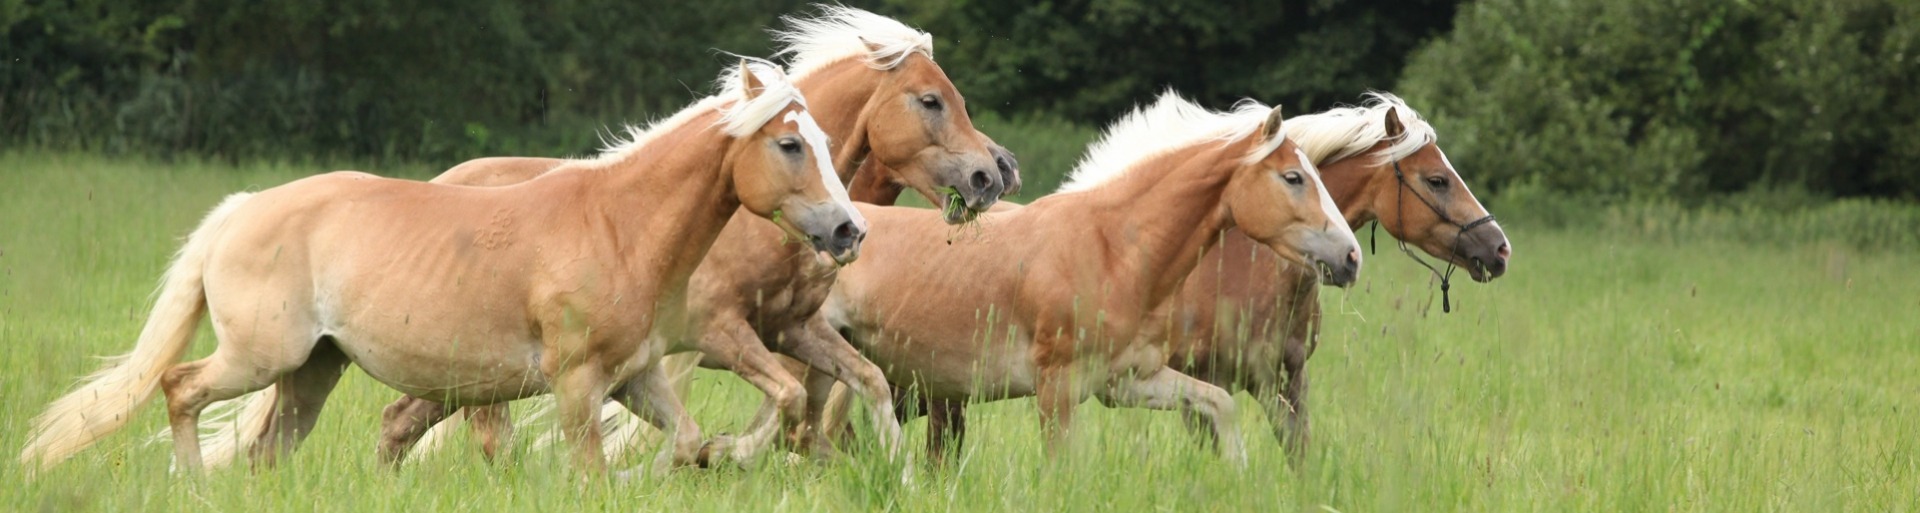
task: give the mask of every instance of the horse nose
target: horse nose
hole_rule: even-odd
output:
[[[970,177],[970,183],[976,191],[983,191],[991,186],[992,180],[988,173],[984,170],[975,170]]]
[[[1346,264],[1350,267],[1358,267],[1360,264],[1360,252],[1358,248],[1354,248],[1346,256]]]
[[[1507,269],[1511,252],[1510,245],[1506,243],[1502,243],[1495,251],[1495,258],[1490,262],[1485,263],[1486,270],[1490,277],[1497,277],[1502,276]]]
[[[850,256],[860,250],[860,240],[866,240],[866,232],[851,221],[845,221],[845,223],[839,223],[839,227],[833,227],[833,240],[829,240],[829,247],[835,257]]]

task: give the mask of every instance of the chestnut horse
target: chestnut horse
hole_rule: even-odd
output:
[[[39,417],[20,461],[30,466],[49,467],[122,426],[157,387],[165,392],[178,467],[191,472],[203,468],[197,422],[207,404],[276,384],[276,411],[252,457],[269,465],[305,437],[346,365],[356,362],[372,377],[408,394],[451,404],[487,404],[554,391],[578,467],[595,474],[605,469],[596,411],[610,394],[674,436],[655,464],[691,463],[701,437],[656,364],[663,348],[647,338],[655,321],[655,306],[682,295],[692,271],[740,206],[809,239],[843,265],[857,257],[866,223],[846,200],[818,129],[800,93],[774,64],[743,61],[729,90],[674,117],[644,144],[596,160],[573,163],[514,187],[481,188],[427,184],[346,171],[311,177],[256,193],[235,194],[214,209],[189,238],[165,275],[151,316],[132,353],[94,374]],[[205,359],[178,364],[204,314],[212,320],[219,346]]]
[[[1225,230],[1220,237],[1222,247],[1205,258],[1174,297],[1154,314],[1173,362],[1181,371],[1230,391],[1248,390],[1265,410],[1274,433],[1295,460],[1303,456],[1308,436],[1306,361],[1316,347],[1321,315],[1314,271],[1288,263],[1237,230]],[[1357,229],[1371,220],[1401,242],[1466,270],[1472,280],[1485,283],[1504,274],[1512,249],[1502,229],[1479,203],[1438,146],[1436,130],[1395,95],[1371,92],[1362,105],[1287,120],[1287,133],[1320,168],[1323,181],[1349,226]],[[964,402],[900,396],[896,388],[897,412],[923,412],[929,416],[928,452],[936,459],[964,437]],[[845,413],[844,393],[836,389],[827,408],[823,437],[840,437],[839,420]],[[999,208],[1018,208],[1005,201]]]
[[[834,159],[849,176],[855,162],[887,163],[879,180],[896,187],[913,188],[945,208],[948,222],[957,223],[990,206],[1001,192],[1019,187],[1012,157],[973,128],[962,97],[932,58],[931,36],[886,17],[847,7],[824,7],[821,16],[785,19],[792,29],[774,34],[794,58],[793,81],[809,99],[809,109],[835,144]],[[780,367],[775,352],[808,362],[828,376],[855,384],[872,403],[878,433],[887,441],[899,432],[882,373],[837,337],[791,337],[784,333],[805,328],[833,281],[835,266],[811,257],[798,246],[781,244],[777,226],[737,213],[693,276],[686,301],[667,304],[654,331],[671,353],[699,349],[711,367],[728,368],[759,388],[777,404],[790,431],[803,408],[804,389],[793,373]],[[406,396],[389,407],[384,416],[380,454],[389,463],[398,463],[417,442],[434,449],[445,435],[449,408],[425,399]],[[566,162],[558,158],[482,158],[459,165],[433,180],[437,183],[489,186],[510,185],[534,178]],[[513,429],[504,404],[462,408],[489,459],[496,457]],[[764,451],[778,425],[758,423],[731,446],[731,458],[742,462]],[[258,433],[269,402],[257,399],[239,417],[245,424],[208,438],[246,443],[252,439],[230,432]],[[615,459],[632,446],[630,434],[610,437],[606,454]],[[632,139],[645,140],[646,132],[637,130]],[[707,448],[725,451],[725,442]]]
[[[1166,349],[1149,338],[1154,307],[1170,296],[1215,243],[1218,230],[1237,227],[1297,266],[1319,269],[1331,285],[1351,284],[1360,268],[1359,246],[1321,185],[1313,166],[1285,135],[1279,110],[1248,101],[1229,112],[1209,112],[1170,93],[1115,123],[1076,168],[1067,187],[1026,207],[984,214],[982,237],[948,241],[934,231],[936,217],[922,209],[859,206],[877,229],[865,248],[872,257],[845,267],[824,308],[829,321],[884,370],[893,384],[945,400],[993,400],[1035,395],[1050,448],[1061,449],[1075,405],[1091,395],[1110,405],[1162,409],[1189,408],[1206,417],[1229,459],[1245,462],[1231,398],[1224,390],[1169,368]]]

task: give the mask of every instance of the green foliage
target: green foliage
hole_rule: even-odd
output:
[[[939,38],[941,60],[975,105],[1004,113],[1045,113],[1088,124],[1100,124],[1170,87],[1216,107],[1248,97],[1306,112],[1353,100],[1363,91],[1390,87],[1400,70],[1406,53],[1423,40],[1446,31],[1456,2],[1449,0],[1421,0],[1397,3],[1389,8],[1351,0],[1225,1],[1177,1],[1131,0],[1034,2],[1023,0],[959,0],[948,2],[891,0],[886,3]]]
[[[1453,159],[1497,188],[1535,186],[1554,191],[1644,196],[1682,196],[1743,190],[1756,185],[1802,187],[1825,194],[1911,197],[1920,191],[1920,170],[1910,165],[1920,153],[1920,100],[1905,92],[1920,89],[1913,62],[1920,45],[1920,4],[1887,0],[1759,0],[1732,2],[1657,0],[1574,2],[1559,0],[1481,0],[1460,11],[1454,32],[1413,54],[1400,90],[1440,126]]]
[[[763,30],[778,14],[795,10],[800,2],[770,0],[723,3],[687,10],[674,3],[594,0],[563,0],[554,2],[353,0],[340,2],[264,1],[139,2],[90,1],[0,4],[0,36],[8,62],[0,81],[0,112],[25,114],[0,117],[0,140],[105,151],[267,157],[289,154],[392,157],[446,162],[502,153],[577,154],[594,148],[601,128],[678,107],[702,95],[719,68],[730,60],[715,49],[762,56],[768,47]]]

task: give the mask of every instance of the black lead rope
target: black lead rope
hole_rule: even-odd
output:
[[[1450,278],[1456,268],[1452,258],[1446,259],[1447,269],[1444,273],[1434,267],[1410,249],[1403,240],[1398,240],[1399,248],[1411,258],[1440,278],[1443,303],[1443,313],[1451,313],[1450,296]],[[1414,196],[1430,209],[1443,222],[1460,227],[1450,250],[1453,254],[1458,254],[1458,246],[1466,233],[1475,228],[1493,221],[1495,217],[1491,214],[1465,224],[1453,221],[1441,208],[1415,192]],[[1393,162],[1396,180],[1398,182],[1396,206],[1400,231],[1403,237],[1406,232],[1404,224],[1404,210],[1400,208],[1406,191],[1413,188],[1405,179],[1397,160]],[[1377,252],[1377,231],[1369,235]],[[1376,220],[1375,226],[1376,230],[1380,222]]]

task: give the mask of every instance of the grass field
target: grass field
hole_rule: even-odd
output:
[[[1908,251],[1813,241],[1788,246],[1536,228],[1521,216],[1501,213],[1517,251],[1512,272],[1496,284],[1455,284],[1456,314],[1442,315],[1423,269],[1387,249],[1373,256],[1358,287],[1323,295],[1329,312],[1323,345],[1312,362],[1315,441],[1304,466],[1288,467],[1257,408],[1241,396],[1252,466],[1231,469],[1188,437],[1175,415],[1084,406],[1071,453],[1055,461],[1043,456],[1033,405],[1024,400],[978,406],[962,463],[943,469],[920,467],[902,484],[899,469],[870,457],[823,464],[766,463],[746,469],[686,470],[639,482],[583,484],[570,477],[561,455],[528,450],[530,436],[521,436],[516,464],[490,467],[469,446],[394,473],[377,466],[373,450],[379,409],[395,394],[357,371],[349,373],[314,434],[289,465],[259,474],[233,469],[195,480],[168,474],[169,444],[147,442],[164,424],[161,402],[148,403],[132,426],[31,482],[16,463],[0,464],[0,509],[12,511],[437,511],[767,510],[1438,511],[1915,511],[1920,505],[1920,260]],[[323,169],[310,166],[169,164],[57,154],[0,153],[0,447],[17,455],[32,416],[106,356],[127,351],[143,320],[155,280],[180,237],[225,193],[265,188]],[[688,401],[707,432],[739,431],[759,399],[749,387],[726,374],[704,373]],[[210,352],[214,342],[204,329],[193,354]],[[907,428],[917,449],[923,429],[918,421]]]

